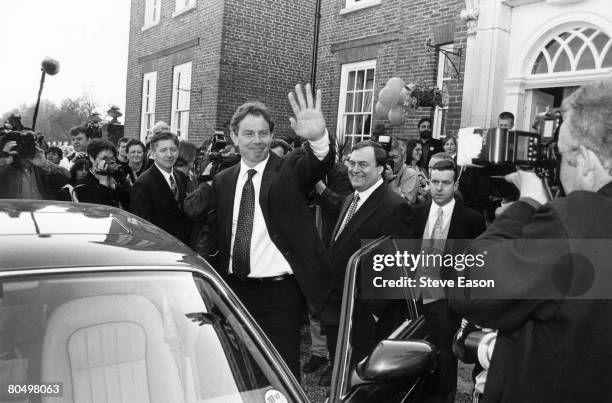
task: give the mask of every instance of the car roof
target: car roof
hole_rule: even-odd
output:
[[[187,246],[161,229],[146,221],[121,209],[93,204],[52,201],[24,200],[0,200],[0,271],[32,269],[78,267],[123,266],[157,267],[162,266],[196,266],[203,270],[212,270],[209,265]]]

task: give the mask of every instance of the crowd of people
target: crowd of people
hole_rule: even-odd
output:
[[[418,302],[427,322],[429,335],[439,351],[437,370],[425,382],[425,401],[453,403],[457,387],[457,361],[452,348],[464,317],[477,326],[498,330],[498,339],[486,384],[477,391],[481,401],[571,401],[612,400],[612,390],[602,377],[612,373],[610,304],[608,300],[520,299],[519,292],[555,273],[559,255],[573,253],[560,239],[609,238],[612,219],[612,80],[581,87],[564,102],[565,119],[558,137],[561,178],[567,197],[550,201],[538,176],[521,170],[505,177],[517,188],[515,200],[494,218],[491,201],[500,195],[493,180],[477,168],[456,166],[457,140],[451,136],[441,139],[432,138],[432,119],[424,118],[418,124],[419,139],[393,139],[389,151],[372,139],[354,144],[347,155],[337,155],[321,110],[321,92],[298,86],[288,95],[294,116],[290,118],[292,129],[303,144],[295,149],[286,141],[273,137],[275,124],[268,108],[257,101],[239,105],[230,122],[231,143],[195,175],[197,146],[179,140],[162,121],[156,124],[145,143],[133,138],[121,138],[116,145],[93,135],[86,125],[70,129],[73,152],[67,155],[57,147],[43,151],[32,132],[23,131],[20,137],[5,135],[0,142],[0,198],[44,199],[94,203],[123,208],[155,224],[188,245],[211,263],[249,310],[297,378],[327,365],[318,383],[329,386],[335,354],[345,272],[349,259],[361,246],[362,240],[389,236],[406,239],[435,240],[474,239],[469,247],[488,250],[490,261],[503,262],[504,274],[489,268],[487,274],[498,275],[506,298],[474,301],[450,298],[452,292],[423,296]],[[360,301],[355,310],[352,341],[354,358],[360,360],[403,319],[397,304]],[[311,359],[300,369],[300,329],[308,312],[312,341]],[[607,251],[595,251],[583,243],[579,253],[597,263]],[[512,129],[515,117],[506,112],[499,115],[499,126]],[[552,239],[547,250],[519,240],[528,239]],[[581,271],[580,261],[565,262],[565,270]]]

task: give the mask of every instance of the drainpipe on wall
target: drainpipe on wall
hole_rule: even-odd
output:
[[[317,68],[317,63],[319,38],[320,18],[321,17],[320,12],[321,4],[321,0],[317,0],[316,5],[314,20],[313,46],[311,66],[311,86],[314,93],[315,89]]]

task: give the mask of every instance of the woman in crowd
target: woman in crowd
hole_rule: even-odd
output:
[[[414,139],[409,139],[407,143],[406,153],[407,157],[407,167],[417,172],[418,176],[417,185],[418,187],[416,200],[415,204],[423,203],[426,201],[429,190],[429,181],[427,171],[421,166],[422,162],[423,148],[421,141]]]
[[[128,161],[128,165],[130,169],[128,173],[128,178],[133,186],[137,178],[147,169],[147,165],[145,159],[146,148],[144,144],[140,141],[136,139],[132,139],[127,142],[126,149]]]
[[[442,142],[442,146],[444,151],[452,156],[456,164],[457,147],[456,138],[453,136],[449,135],[444,138]]]
[[[57,198],[58,200],[79,202],[78,198],[73,190],[80,184],[81,184],[86,177],[92,165],[89,159],[85,157],[76,158],[70,170],[70,182],[66,185],[60,189]]]
[[[191,142],[185,141],[181,141],[179,145],[179,156],[175,164],[175,167],[185,173],[189,179],[187,191],[189,193],[195,189],[196,181],[196,176],[194,170],[195,163],[197,152],[197,146]]]

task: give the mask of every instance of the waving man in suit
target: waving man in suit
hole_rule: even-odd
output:
[[[240,148],[241,163],[218,174],[213,180],[214,198],[204,236],[198,248],[199,253],[213,263],[217,271],[225,278],[270,339],[295,375],[299,378],[299,352],[301,313],[305,308],[304,295],[317,311],[330,294],[329,263],[305,200],[308,192],[322,178],[333,163],[334,159],[321,110],[321,91],[317,92],[315,103],[309,84],[304,95],[301,86],[296,85],[297,100],[292,92],[289,98],[295,117],[290,119],[292,128],[308,144],[282,157],[270,152],[274,123],[267,107],[257,102],[242,104],[230,121],[232,141]]]

